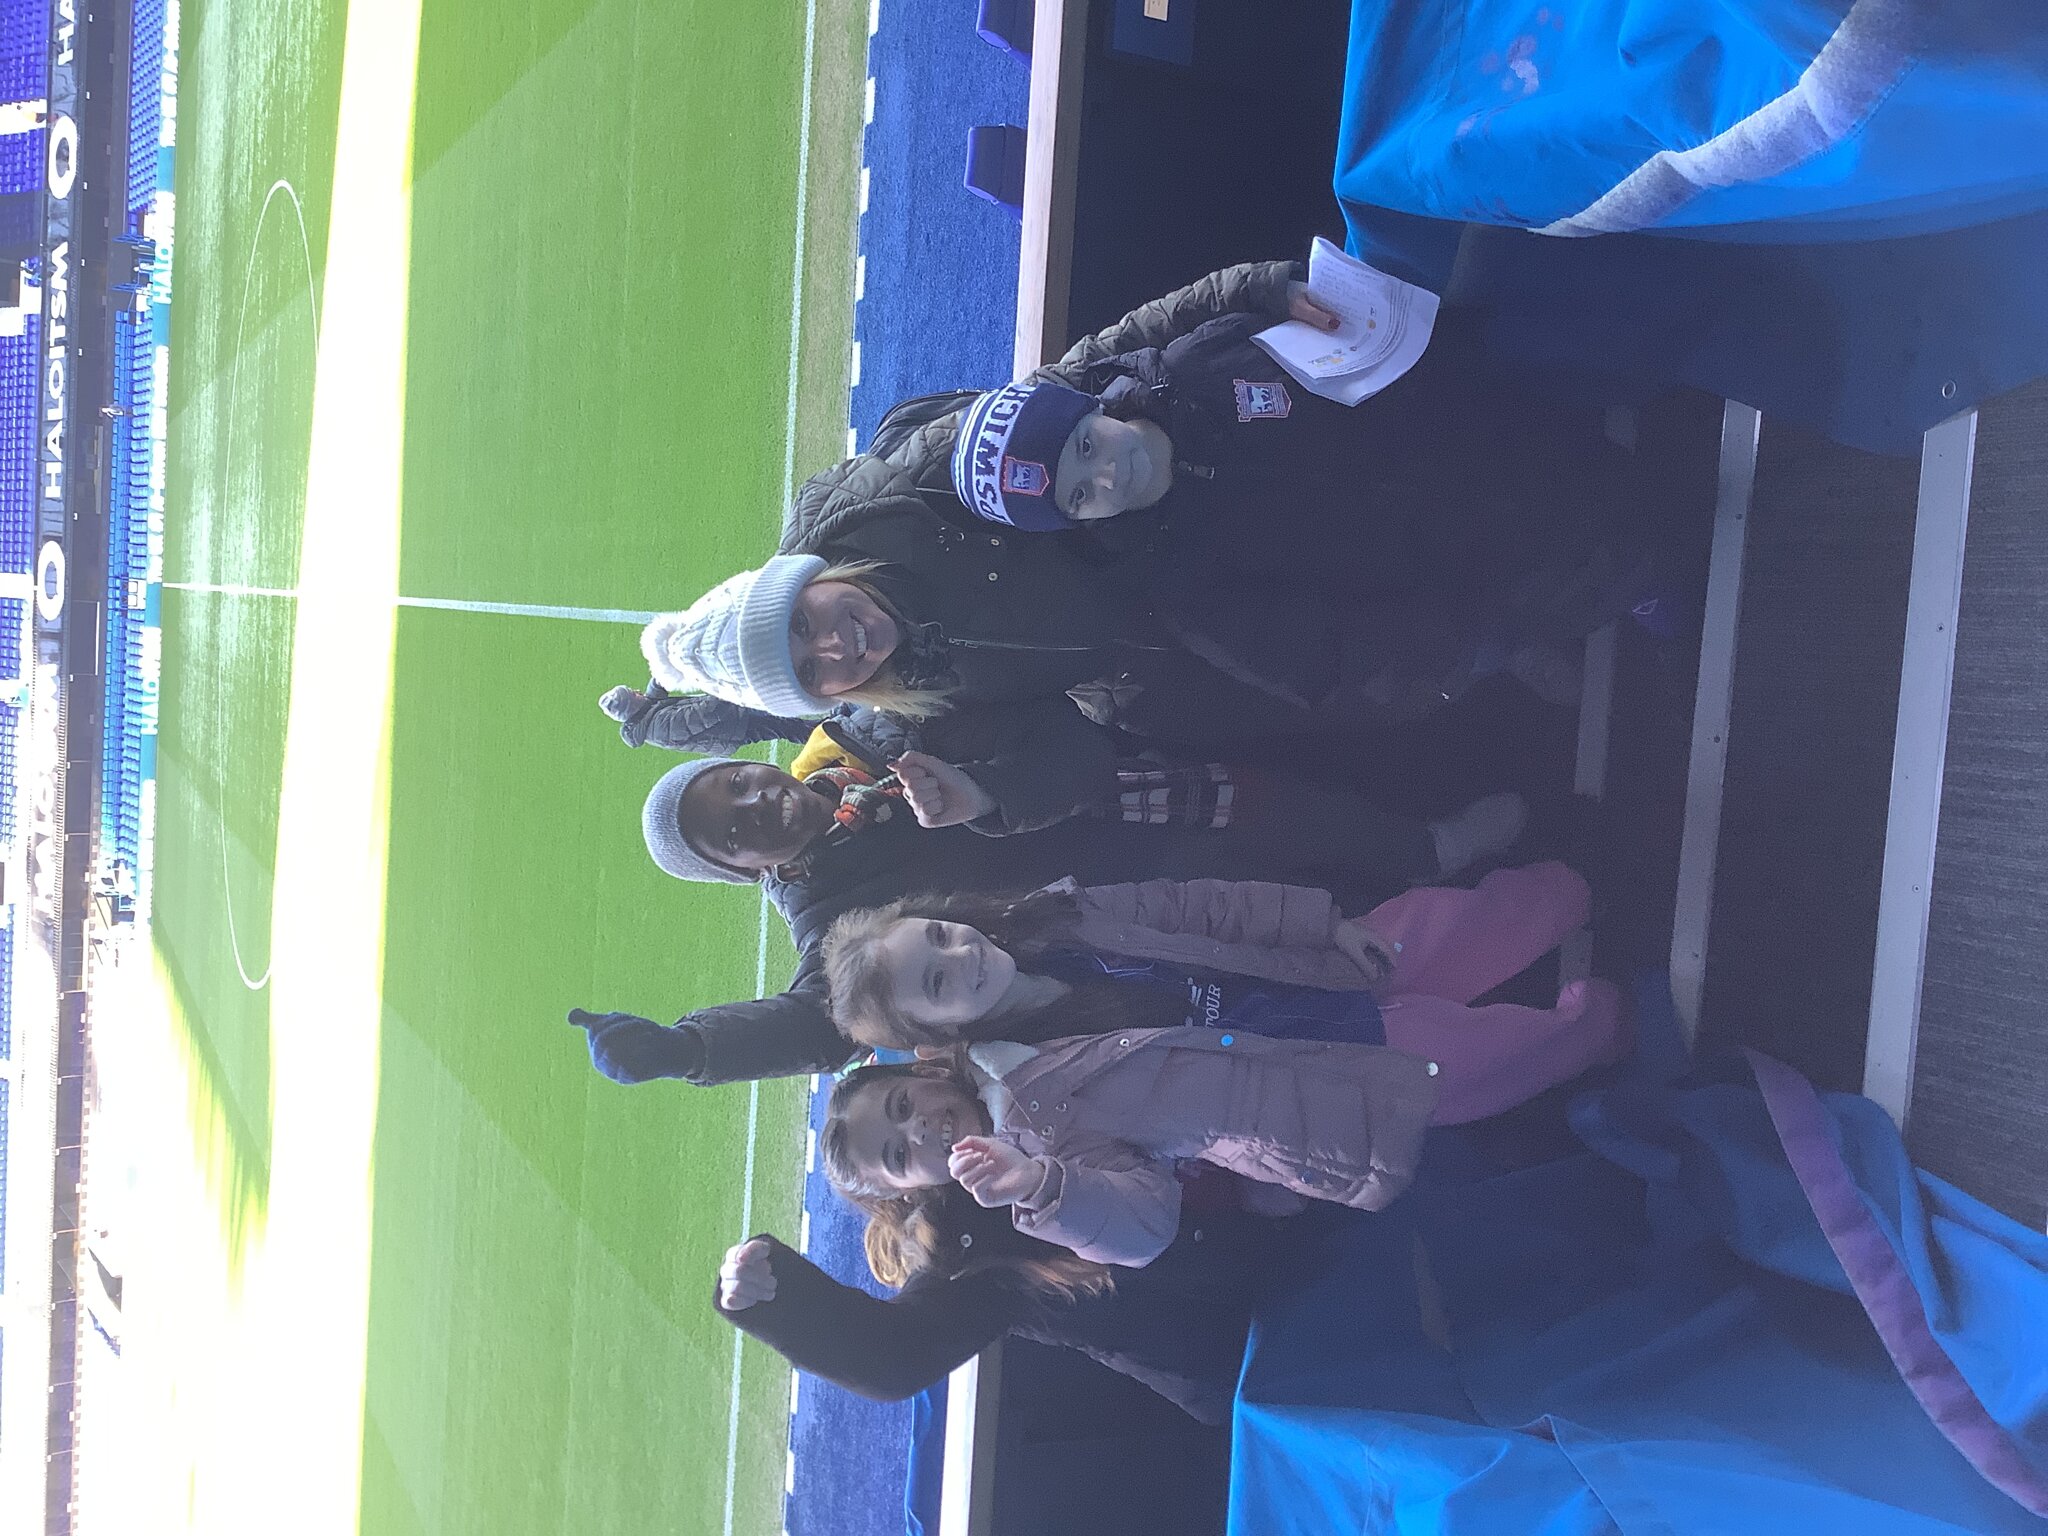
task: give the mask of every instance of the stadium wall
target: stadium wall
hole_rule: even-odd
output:
[[[0,0],[0,93],[15,101],[14,125],[33,125],[0,139],[0,191],[41,192],[40,247],[23,254],[19,337],[0,336],[0,619],[20,623],[0,644],[13,675],[0,677],[0,769],[14,772],[0,834],[6,848],[6,941],[0,948],[5,1104],[0,1264],[0,1521],[7,1529],[70,1533],[75,1515],[82,1326],[78,1281],[82,1195],[87,1177],[91,917],[100,837],[110,474],[114,456],[112,295],[116,232],[124,232],[133,13],[128,0],[83,9],[70,0]],[[34,187],[7,183],[26,168]]]

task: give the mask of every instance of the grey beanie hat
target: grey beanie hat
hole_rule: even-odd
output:
[[[643,809],[643,838],[655,863],[670,876],[687,881],[755,884],[759,877],[708,859],[691,847],[682,834],[678,815],[685,790],[702,772],[738,765],[746,760],[730,758],[702,758],[689,761],[668,770],[651,788]]]
[[[824,559],[809,555],[779,555],[714,587],[684,612],[658,615],[643,629],[642,649],[655,680],[671,690],[704,692],[747,707],[786,717],[823,715],[836,707],[833,700],[812,695],[800,684],[791,661],[789,632],[793,607],[802,589],[829,567]]]

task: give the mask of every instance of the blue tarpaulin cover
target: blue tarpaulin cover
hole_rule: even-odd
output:
[[[1727,394],[1866,448],[1903,453],[1938,419],[2048,371],[2048,288],[2037,277],[2048,242],[2048,9],[2028,0],[1719,0],[1603,0],[1567,5],[1515,0],[1355,0],[1336,182],[1356,254],[1442,293],[1502,309],[1502,349],[1550,363],[1577,363],[1642,383],[1685,383]]]
[[[1395,1533],[1829,1533],[2040,1532],[2048,1514],[2048,1240],[1911,1166],[1890,1120],[1868,1099],[1817,1093],[1792,1069],[1755,1057],[1718,1082],[1629,1083],[1583,1097],[1573,1111],[1585,1154],[1503,1175],[1461,1164],[1461,1143],[1445,1135],[1414,1192],[1383,1214],[1332,1225],[1310,1278],[1260,1313],[1241,1383],[1235,1421],[1231,1529],[1242,1536],[1300,1536],[1340,1529]]]

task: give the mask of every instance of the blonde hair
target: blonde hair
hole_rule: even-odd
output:
[[[865,1087],[916,1073],[908,1064],[863,1066],[841,1078],[830,1095],[824,1127],[819,1136],[819,1161],[835,1190],[869,1218],[862,1242],[870,1269],[880,1283],[899,1289],[922,1275],[937,1273],[952,1279],[973,1272],[998,1271],[1014,1277],[1028,1293],[1071,1302],[1086,1296],[1109,1294],[1115,1283],[1110,1268],[1044,1243],[1045,1253],[991,1252],[986,1244],[979,1255],[957,1218],[963,1207],[951,1184],[902,1192],[881,1191],[851,1157],[845,1118],[855,1096]],[[974,1091],[956,1055],[941,1066],[965,1092]]]
[[[830,696],[835,703],[852,703],[919,720],[942,713],[951,706],[948,689],[910,687],[893,678],[893,654],[878,667],[876,673],[858,687]],[[839,582],[856,587],[895,621],[899,632],[899,647],[907,639],[908,622],[875,586],[872,578],[886,567],[883,562],[865,559],[831,564],[806,583],[806,587],[822,582]]]

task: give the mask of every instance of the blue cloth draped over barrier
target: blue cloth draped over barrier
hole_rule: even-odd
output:
[[[1455,1133],[1440,1137],[1415,1191],[1385,1214],[1330,1226],[1311,1280],[1261,1311],[1242,1380],[1234,1432],[1232,1531],[1269,1536],[1351,1529],[1406,1533],[1856,1532],[1863,1536],[2044,1530],[2048,1513],[2048,1241],[1910,1165],[1892,1123],[1867,1099],[1817,1093],[1791,1069],[1757,1057],[1746,1080],[1624,1085],[1582,1097],[1573,1112],[1585,1154],[1504,1175],[1479,1170]]]
[[[1568,6],[1510,0],[1354,0],[1336,184],[1355,253],[1454,299],[1498,306],[1503,353],[1641,384],[1685,383],[1735,397],[1867,449],[1905,453],[1935,420],[2048,371],[2048,291],[2036,276],[2048,239],[2048,10],[2027,0],[1948,5],[1932,0],[1606,0]]]

